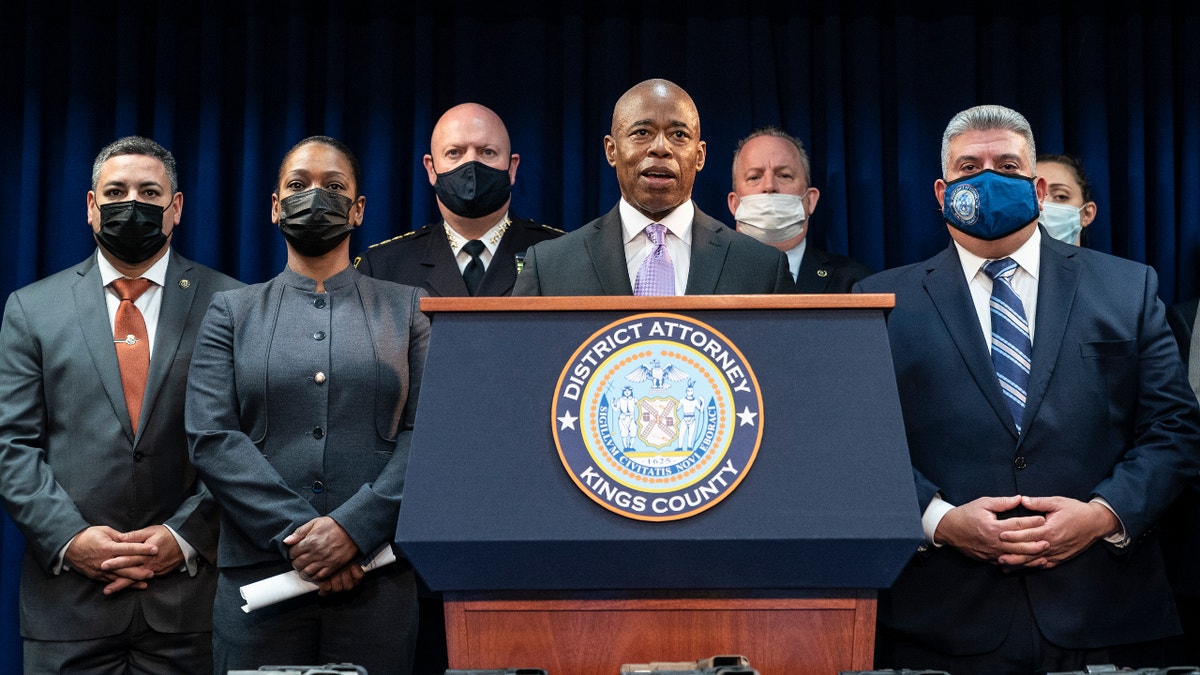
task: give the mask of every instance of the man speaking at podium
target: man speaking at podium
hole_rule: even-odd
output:
[[[615,169],[622,197],[617,206],[603,216],[559,238],[538,243],[528,249],[524,268],[518,278],[512,295],[677,295],[790,293],[795,291],[785,254],[728,227],[700,211],[690,199],[695,176],[704,166],[706,146],[700,137],[699,113],[689,94],[671,81],[651,78],[634,86],[616,101],[610,133],[603,138],[607,160]]]

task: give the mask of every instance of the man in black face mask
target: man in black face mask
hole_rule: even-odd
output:
[[[481,104],[469,102],[453,106],[440,117],[431,134],[431,153],[424,156],[424,165],[436,195],[442,220],[372,246],[354,259],[355,268],[365,275],[426,289],[431,296],[507,296],[512,292],[526,249],[535,243],[560,236],[562,230],[515,216],[510,210],[511,194],[521,156],[512,152],[507,128],[497,114]],[[420,626],[414,672],[442,672],[448,668],[441,596],[423,588],[420,600]]]
[[[854,291],[896,294],[887,323],[926,542],[879,600],[876,668],[943,670],[952,673],[1024,673],[1083,670],[1092,663],[1136,668],[1171,666],[1168,639],[1180,630],[1154,527],[1168,506],[1200,470],[1200,408],[1186,381],[1152,267],[1057,241],[1038,225],[1039,204],[1046,193],[1046,181],[1036,175],[1034,138],[1026,117],[1003,106],[983,105],[958,113],[944,130],[941,176],[933,185],[952,244],[927,261],[875,274],[856,284]]]
[[[510,212],[510,195],[521,156],[512,152],[507,127],[493,111],[478,103],[464,103],[447,110],[433,128],[430,153],[424,156],[424,165],[436,194],[442,222],[427,225],[420,229],[374,245],[354,259],[357,270],[366,275],[427,289],[432,296],[502,296],[511,294],[526,249],[534,243],[559,236],[562,230],[517,217]]]
[[[184,386],[196,331],[213,292],[241,286],[238,281],[183,258],[169,247],[172,232],[179,222],[183,198],[177,187],[174,156],[150,139],[127,136],[105,147],[95,160],[86,214],[99,249],[84,262],[10,294],[0,329],[0,499],[26,541],[20,596],[25,672],[119,671],[212,673],[211,626],[218,519],[215,504],[189,462],[183,420]]]

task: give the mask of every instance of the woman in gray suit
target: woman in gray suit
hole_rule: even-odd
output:
[[[288,266],[271,281],[213,296],[198,337],[187,392],[186,425],[193,462],[222,509],[213,638],[216,674],[268,665],[318,665],[341,662],[363,666],[373,675],[410,673],[417,622],[417,595],[413,570],[404,559],[366,573],[361,566],[393,541],[430,324],[417,305],[425,291],[360,275],[349,262],[349,233],[362,222],[365,205],[358,161],[338,140],[318,135],[299,142],[283,158],[270,214],[287,242]],[[317,591],[248,612],[243,611],[239,587],[293,569],[320,585]]]

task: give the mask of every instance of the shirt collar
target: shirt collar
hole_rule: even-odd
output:
[[[1019,268],[1036,280],[1038,276],[1040,261],[1040,251],[1041,233],[1040,228],[1035,228],[1033,234],[1014,252],[1008,256],[1018,263]],[[968,251],[955,240],[954,244],[957,249],[965,277],[969,282],[980,272],[982,267],[989,259],[980,257]]]
[[[170,248],[147,270],[140,276],[151,281],[160,288],[165,285],[166,272],[170,255]],[[103,286],[108,286],[113,280],[124,277],[109,261],[97,247],[96,255],[97,259],[97,264],[101,277]]]
[[[797,246],[786,252],[789,263],[789,267],[792,273],[793,281],[798,281],[798,273],[807,245],[807,237],[804,237]]]
[[[503,235],[511,224],[511,216],[506,212],[503,218],[483,234],[480,238],[490,253],[494,254]],[[448,222],[443,221],[443,226],[453,253],[456,257],[468,240],[452,228]]]
[[[624,237],[623,241],[627,244],[637,236],[642,233],[647,225],[653,222],[658,222],[662,224],[679,239],[690,245],[690,235],[695,212],[694,204],[690,199],[681,204],[666,215],[663,219],[656,221],[651,220],[622,198],[619,203],[619,207]]]

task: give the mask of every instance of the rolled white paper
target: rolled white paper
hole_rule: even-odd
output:
[[[241,607],[245,613],[294,597],[317,590],[318,584],[308,580],[298,571],[292,570],[240,587],[240,594],[247,603]],[[395,562],[396,558],[391,546],[386,546],[370,561],[363,566],[364,571],[370,571],[382,566]]]

